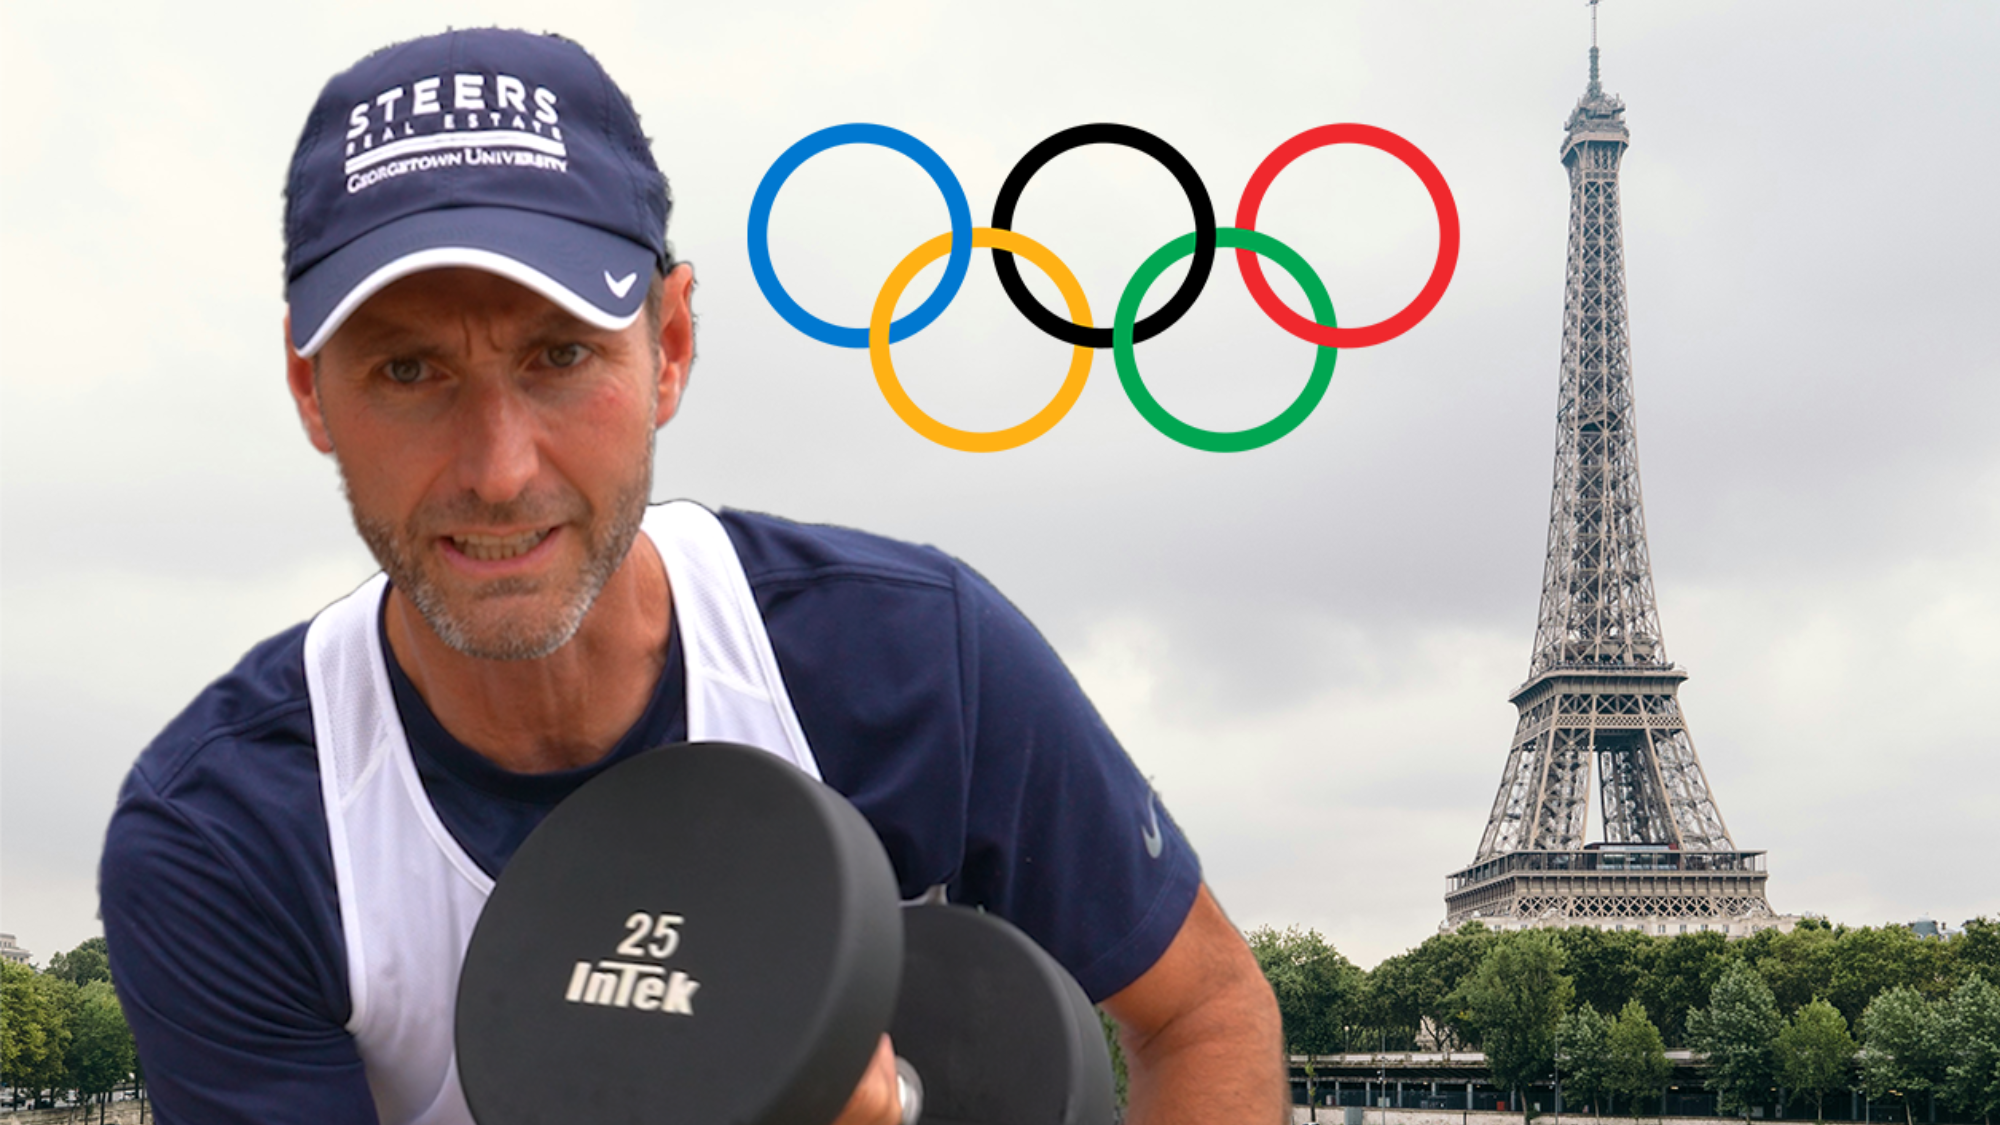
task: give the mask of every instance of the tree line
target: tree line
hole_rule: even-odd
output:
[[[95,936],[69,952],[55,954],[44,972],[13,962],[0,963],[0,1079],[10,1088],[13,1108],[20,1108],[24,1099],[32,1106],[52,1106],[68,1094],[77,1106],[98,1106],[100,1120],[113,1091],[130,1088],[136,1096],[140,1086],[136,1049],[110,974],[104,938]]]
[[[1907,927],[1849,928],[1808,918],[1787,934],[1772,928],[1735,941],[1713,932],[1666,936],[1578,927],[1497,933],[1473,922],[1363,971],[1312,930],[1260,928],[1247,936],[1277,996],[1290,1052],[1306,1056],[1360,1051],[1483,1050],[1496,1085],[1505,1091],[1560,1080],[1567,1103],[1638,1111],[1657,1101],[1671,1074],[1668,1043],[1705,1055],[1705,1079],[1723,1113],[1748,1113],[1778,1087],[1822,1116],[1826,1094],[1859,1086],[1876,1099],[1901,1099],[1910,1125],[1920,1101],[1930,1097],[1990,1124],[2000,1105],[2000,922],[1978,918],[1947,940],[1920,938]]]

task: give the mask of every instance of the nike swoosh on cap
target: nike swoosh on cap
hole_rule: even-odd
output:
[[[624,278],[614,279],[607,269],[603,275],[605,283],[615,298],[624,298],[636,281],[637,272],[629,273]]]

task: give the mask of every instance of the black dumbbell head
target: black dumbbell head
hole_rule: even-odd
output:
[[[894,1011],[904,939],[892,870],[870,826],[843,798],[768,752],[726,743],[693,743],[653,750],[607,770],[558,806],[516,852],[483,911],[465,957],[458,993],[456,1027],[459,1074],[479,1125],[606,1125],[831,1123],[848,1101]]]
[[[1000,918],[964,907],[937,905],[904,909],[905,947],[901,997],[890,1033],[898,1053],[912,1063],[924,1080],[923,1125],[1110,1125],[1114,1093],[1108,1051],[1096,1011],[1072,977],[1025,934]]]

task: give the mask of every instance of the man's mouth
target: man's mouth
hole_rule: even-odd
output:
[[[454,547],[469,558],[479,561],[500,561],[513,558],[530,551],[552,532],[553,528],[543,528],[506,536],[470,534],[449,536]]]

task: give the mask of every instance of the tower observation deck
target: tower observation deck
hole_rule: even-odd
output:
[[[1520,715],[1497,795],[1473,862],[1448,877],[1445,929],[1476,919],[1497,928],[1579,924],[1663,934],[1709,930],[1738,935],[1795,921],[1775,915],[1766,901],[1764,852],[1741,850],[1731,836],[1694,748],[1676,693],[1688,674],[1667,658],[1653,587],[1641,496],[1618,180],[1620,161],[1629,143],[1623,102],[1600,85],[1598,49],[1592,42],[1589,85],[1568,119],[1560,153],[1569,178],[1570,204],[1554,481],[1542,595],[1528,680],[1510,696]],[[1603,840],[1585,843],[1594,761]]]

